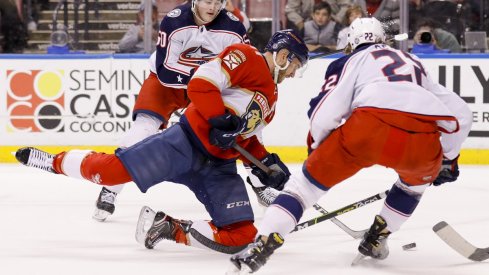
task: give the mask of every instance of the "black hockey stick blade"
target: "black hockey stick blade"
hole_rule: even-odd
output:
[[[471,244],[456,231],[450,225],[444,221],[442,221],[433,226],[433,230],[444,242],[461,255],[470,260],[475,261],[483,261],[489,258],[489,248],[478,248]]]
[[[203,235],[195,229],[191,227],[190,231],[190,235],[197,241],[205,246],[211,250],[227,254],[235,254],[241,251],[247,247],[247,245],[237,246],[229,246],[218,243],[210,239]]]
[[[335,217],[352,211],[366,205],[382,199],[386,197],[389,191],[390,190],[385,191],[372,196],[356,202],[339,209],[317,217],[298,224],[296,226],[291,232],[298,231]]]

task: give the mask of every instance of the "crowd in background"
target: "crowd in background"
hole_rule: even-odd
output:
[[[385,24],[387,33],[392,35],[399,33],[400,21],[400,0],[279,0],[281,11],[280,28],[292,28],[302,34],[311,52],[326,52],[344,48],[346,44],[346,37],[349,24],[358,17],[374,16]],[[435,53],[457,53],[465,51],[464,44],[464,34],[468,31],[483,31],[489,34],[489,4],[481,0],[409,0],[409,29],[410,47],[414,52]],[[50,9],[49,0],[1,0],[0,5],[0,53],[21,53],[28,49],[29,33],[36,30],[37,22],[41,11]],[[271,0],[229,0],[226,8],[239,18],[249,31],[251,40],[259,49],[261,40],[267,40],[270,33]],[[129,28],[119,44],[119,52],[139,53],[144,52],[143,44],[144,24],[144,5],[140,6],[133,26]],[[177,5],[184,4],[186,0],[153,0],[154,9],[153,20],[153,39],[156,39],[159,22],[166,13]]]

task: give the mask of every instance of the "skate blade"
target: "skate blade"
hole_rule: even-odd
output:
[[[354,258],[354,259],[351,264],[351,266],[355,266],[359,264],[362,260],[366,258],[366,256],[360,253]]]
[[[137,242],[144,245],[147,233],[152,225],[155,217],[156,216],[156,212],[149,207],[147,206],[143,206],[140,212],[139,218],[138,219],[136,231],[135,236]]]
[[[99,209],[95,209],[94,214],[93,212],[92,218],[100,222],[104,222],[107,218],[107,217],[111,215],[111,213],[107,211]]]

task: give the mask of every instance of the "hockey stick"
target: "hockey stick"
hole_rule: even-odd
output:
[[[368,231],[368,229],[357,231],[350,228],[343,223],[339,220],[335,218],[332,218],[331,221],[339,227],[349,235],[355,239],[358,239],[363,238],[364,234]],[[319,205],[317,204],[313,205],[313,206],[316,210],[325,215],[329,213],[328,211]]]
[[[476,247],[467,241],[447,223],[444,221],[442,221],[433,226],[433,230],[444,242],[461,255],[473,261],[483,261],[489,258],[489,248],[480,248]]]
[[[372,196],[356,202],[331,212],[306,221],[298,224],[296,226],[291,232],[293,232],[301,230],[319,223],[333,218],[340,215],[347,213],[364,206],[371,203],[382,199],[386,197],[389,191],[390,190],[386,190],[386,191],[376,194]]]
[[[388,190],[387,190],[367,198],[356,202],[331,212],[306,221],[297,225],[291,232],[295,232],[324,221],[326,220],[333,219],[337,216],[347,213],[371,203],[387,197]],[[152,226],[156,215],[156,212],[147,206],[143,206],[140,212],[140,215],[138,219],[135,237],[138,243],[145,244],[145,240],[149,230],[148,226]],[[234,254],[242,250],[247,245],[239,246],[228,246],[217,243],[203,235],[192,227],[189,232],[197,241],[212,250],[227,254]]]
[[[239,145],[236,144],[232,147],[236,150],[247,159],[254,164],[259,168],[268,174],[272,173],[272,170],[257,159],[247,151]],[[353,230],[347,226],[339,220],[332,216],[331,220],[332,222],[343,230],[355,239],[362,238],[366,230],[358,231]],[[328,213],[324,208],[317,204],[314,204],[314,208],[323,214],[328,214]]]
[[[310,60],[328,56],[340,53],[344,51],[346,49],[344,48],[336,50],[335,50],[331,52],[323,53],[312,56],[309,58]],[[390,39],[385,42],[401,41],[408,39],[408,34],[406,33],[402,33],[400,34],[395,35]]]

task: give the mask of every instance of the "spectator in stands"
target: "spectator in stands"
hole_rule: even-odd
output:
[[[337,38],[338,30],[339,32],[338,24],[331,19],[331,8],[329,4],[325,2],[320,2],[314,5],[311,17],[313,19],[304,23],[304,40],[309,50],[309,51],[317,53],[320,52],[328,52],[335,48]]]
[[[426,0],[423,6],[422,11],[425,18],[429,18],[439,26],[441,26],[444,30],[449,32],[453,34],[459,42],[462,40],[463,35],[468,20],[465,16],[466,11],[464,7],[466,0]]]
[[[366,15],[363,9],[358,5],[353,5],[347,9],[345,15],[343,23],[344,27],[339,33],[338,36],[336,49],[342,49],[346,47],[347,45],[347,38],[350,24],[356,19],[358,18],[365,17]]]
[[[139,10],[137,14],[136,23],[129,28],[123,37],[119,42],[119,51],[123,53],[144,53],[144,9],[145,5],[143,1],[140,6]],[[158,35],[159,24],[158,17],[158,8],[154,0],[153,2],[152,13],[152,23],[153,21],[152,30],[152,35],[151,52],[155,51],[156,47],[156,43]]]
[[[414,37],[414,41],[417,45],[422,43],[421,35],[426,32],[431,34],[432,38],[432,44],[436,45],[440,49],[446,49],[453,53],[458,53],[462,51],[461,47],[455,36],[453,34],[438,27],[434,21],[429,19],[425,19],[419,23],[416,33]],[[428,40],[426,37],[424,39]]]
[[[356,2],[362,7],[368,16],[374,17],[384,24],[385,28],[386,34],[395,34],[399,33],[400,25],[400,11],[399,0],[360,0]]]
[[[237,7],[234,5],[232,0],[228,0],[226,3],[225,9],[230,12],[238,18],[243,24],[247,32],[249,32],[251,27],[251,24],[249,19],[246,14]]]
[[[415,43],[411,51],[413,53],[422,53],[426,54],[439,53],[447,53],[451,51],[447,49],[440,49],[436,46],[436,42],[432,33],[427,31],[424,31],[419,35],[420,39],[419,43]]]
[[[352,5],[360,1],[358,0],[287,0],[287,3],[285,7],[285,11],[287,19],[286,27],[294,29],[300,33],[303,33],[304,27],[304,23],[312,19],[311,17],[313,10],[314,5],[320,2],[326,2],[330,5],[331,11],[331,15],[332,19],[338,23],[342,22],[347,9]]]
[[[3,35],[4,38],[1,46],[0,44],[0,48],[2,48],[4,53],[22,53],[27,44],[27,34],[26,27],[22,19],[20,10],[17,5],[16,0],[1,0],[0,3],[0,31]]]
[[[25,14],[24,18],[25,18],[27,29],[30,32],[37,30],[37,25],[39,20],[40,14],[42,10],[49,10],[49,0],[32,0],[28,1],[24,0],[23,2]]]

